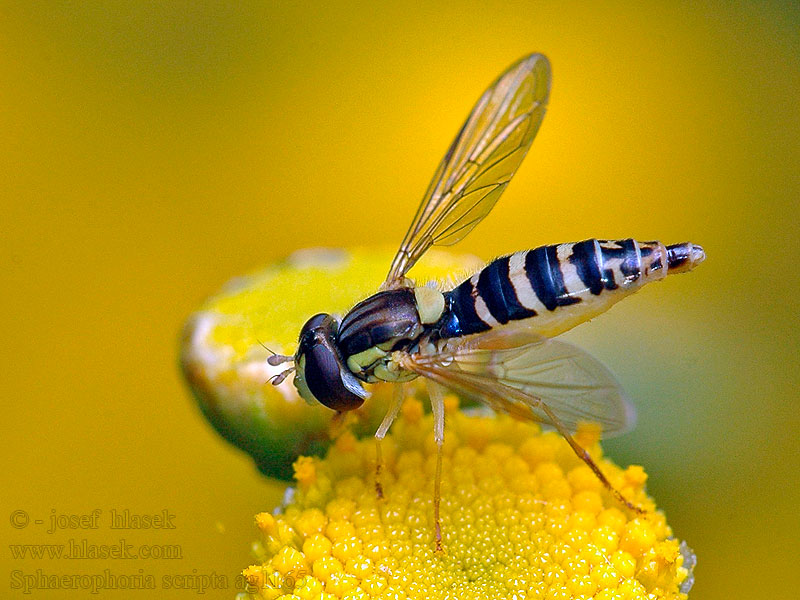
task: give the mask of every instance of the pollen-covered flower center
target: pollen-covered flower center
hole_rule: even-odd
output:
[[[429,417],[423,417],[420,403],[412,399],[404,406],[403,415],[383,444],[383,467],[379,475],[384,494],[381,500],[376,492],[375,445],[372,440],[359,441],[347,433],[339,438],[325,459],[302,458],[296,464],[297,492],[278,516],[263,513],[256,518],[265,539],[257,546],[260,563],[244,570],[254,598],[332,598],[683,598],[679,588],[687,576],[678,542],[643,490],[646,477],[639,466],[623,470],[604,460],[590,430],[579,435],[617,488],[650,512],[642,518],[621,507],[557,434],[539,432],[538,427],[504,418],[464,416],[450,402],[443,469],[441,518],[444,552],[435,552],[433,510],[435,449]]]

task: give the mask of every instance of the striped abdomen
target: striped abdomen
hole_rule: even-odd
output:
[[[632,239],[609,241],[591,239],[580,242],[545,246],[499,258],[446,294],[446,313],[439,328],[440,336],[447,338],[482,332],[516,320],[529,319],[531,329],[544,335],[556,335],[604,311],[611,305],[648,282],[660,279],[671,273],[687,271],[705,258],[702,248],[689,243],[666,246],[660,242],[638,242]]]

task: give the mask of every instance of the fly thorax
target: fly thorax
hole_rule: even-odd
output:
[[[388,362],[390,353],[402,347],[409,347],[423,332],[425,327],[417,308],[416,294],[412,288],[401,288],[379,292],[359,303],[345,316],[341,323],[338,334],[338,346],[345,358],[348,369],[357,377],[365,381],[377,381],[374,373],[375,369],[382,373]]]
[[[374,382],[380,379],[374,376],[374,371],[380,367],[385,368],[386,363],[390,360],[390,350],[392,342],[387,342],[383,347],[375,346],[347,358],[347,368],[358,377],[369,382]]]
[[[382,347],[377,346],[347,358],[347,368],[360,379],[372,383],[381,381],[386,382],[406,382],[414,379],[417,375],[403,367],[402,358],[407,354],[405,350],[401,351],[387,349],[389,342]]]
[[[444,311],[445,303],[442,293],[431,287],[389,289],[378,293],[357,304],[343,319],[339,330],[338,343],[350,371],[361,380],[369,382],[382,381],[407,381],[414,378],[414,374],[402,368],[392,356],[395,351],[409,349],[431,325],[437,322]]]
[[[405,382],[410,381],[416,378],[417,374],[403,367],[403,357],[408,355],[403,351],[394,351],[376,365],[372,371],[372,376],[376,381],[393,382]]]

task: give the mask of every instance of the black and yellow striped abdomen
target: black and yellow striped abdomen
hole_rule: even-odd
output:
[[[439,325],[439,333],[444,339],[477,333],[520,320],[529,319],[531,329],[544,335],[556,335],[604,311],[611,305],[650,281],[661,279],[670,273],[687,271],[704,259],[703,248],[689,243],[666,246],[660,242],[641,242],[631,239],[612,241],[591,239],[580,242],[544,246],[499,258],[446,294],[446,311]]]

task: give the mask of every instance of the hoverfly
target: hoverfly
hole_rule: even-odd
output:
[[[271,380],[276,386],[294,371],[294,385],[305,400],[318,402],[340,414],[358,408],[369,395],[362,384],[381,381],[397,383],[390,408],[374,437],[383,439],[403,403],[402,383],[422,376],[426,380],[434,418],[434,436],[438,449],[434,501],[436,548],[441,550],[439,511],[444,415],[444,391],[448,389],[515,416],[553,426],[619,501],[637,512],[644,512],[621,495],[571,434],[580,422],[597,422],[606,435],[622,432],[632,425],[634,414],[618,383],[604,366],[582,350],[552,337],[602,312],[648,282],[689,270],[705,259],[703,248],[690,242],[666,246],[659,241],[641,242],[631,239],[612,241],[591,239],[575,243],[542,246],[498,258],[449,291],[415,284],[405,275],[432,245],[453,245],[465,237],[492,209],[527,153],[544,117],[552,73],[546,56],[531,53],[511,66],[483,93],[443,158],[391,265],[381,290],[354,306],[340,321],[328,314],[313,315],[302,328],[295,356],[272,355],[268,360],[273,367],[292,360],[295,365]],[[376,475],[376,488],[380,496],[380,455]]]

